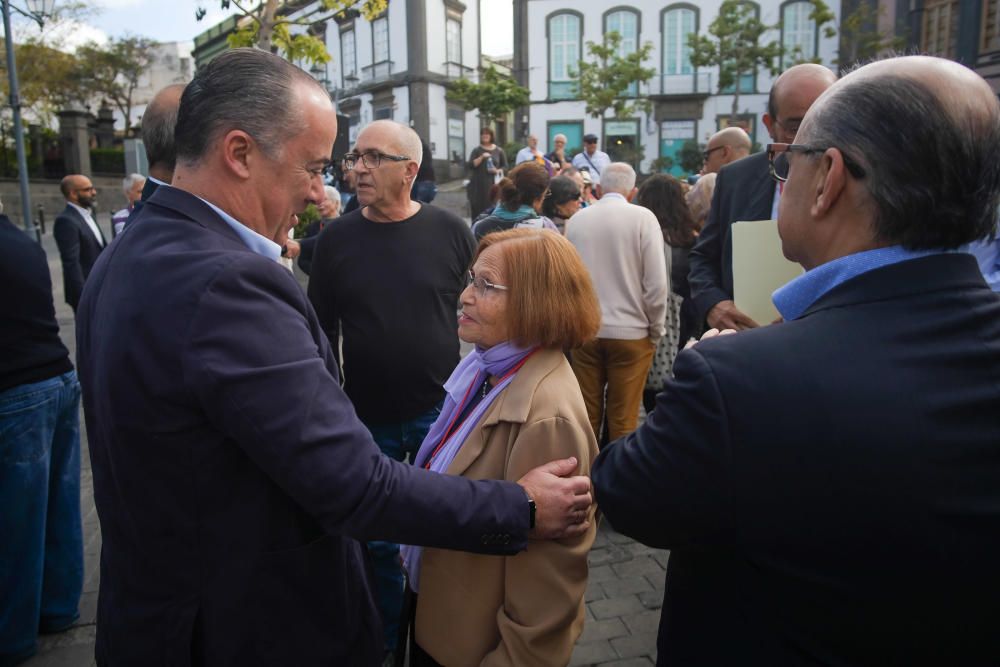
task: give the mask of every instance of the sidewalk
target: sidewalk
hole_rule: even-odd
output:
[[[574,650],[570,665],[576,667],[588,665],[603,667],[650,667],[656,660],[656,639],[668,552],[647,547],[615,532],[604,522],[589,557],[590,574],[586,600],[587,615],[583,633]],[[23,664],[27,667],[88,667],[94,664],[95,619],[99,581],[100,528],[94,503],[89,453],[81,408],[81,498],[84,527],[85,576],[79,623],[69,631],[57,635],[40,637],[38,655]],[[50,233],[43,237],[43,245],[48,256],[60,334],[76,364],[75,323],[72,311],[64,302],[61,267],[55,242]],[[435,204],[467,219],[465,192],[460,180],[441,185]]]

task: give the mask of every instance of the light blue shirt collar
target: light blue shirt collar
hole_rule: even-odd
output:
[[[202,201],[214,210],[234,231],[245,245],[252,251],[274,261],[278,260],[281,255],[281,246],[246,226],[209,201],[199,197]]]
[[[841,257],[816,267],[791,281],[778,289],[772,294],[772,301],[779,312],[786,321],[797,319],[817,301],[834,288],[850,279],[870,271],[900,262],[946,252],[941,250],[929,250],[915,251],[907,250],[900,246],[890,246],[857,253]]]

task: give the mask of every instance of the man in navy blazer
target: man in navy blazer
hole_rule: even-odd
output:
[[[66,302],[76,311],[84,285],[98,256],[107,244],[102,232],[90,210],[96,200],[97,191],[88,177],[78,174],[71,174],[63,178],[60,185],[61,191],[67,202],[65,209],[56,217],[53,227],[53,234],[59,250],[63,269],[64,293]]]
[[[668,384],[644,426],[603,449],[592,470],[597,502],[615,528],[652,546],[671,549],[658,643],[660,665],[983,665],[1000,663],[995,607],[1000,588],[1000,299],[985,283],[972,256],[948,250],[995,232],[1000,179],[1000,104],[984,80],[956,62],[911,56],[870,64],[843,78],[819,98],[802,123],[797,145],[771,144],[775,176],[786,181],[777,219],[784,254],[807,271],[773,295],[785,322],[704,341],[677,356],[674,381]]]
[[[368,566],[360,540],[376,539],[508,555],[527,547],[528,539],[573,535],[587,529],[584,513],[591,502],[587,477],[563,478],[577,466],[573,458],[530,471],[519,483],[465,480],[415,469],[382,456],[341,390],[331,346],[298,283],[277,261],[279,244],[301,209],[322,197],[322,173],[336,137],[336,116],[328,95],[308,74],[264,50],[238,49],[225,52],[199,71],[183,93],[176,130],[177,163],[172,186],[161,185],[129,228],[97,263],[80,304],[77,335],[96,501],[103,535],[96,653],[98,665],[373,665],[381,662],[381,629],[367,579]]]
[[[734,222],[773,219],[780,196],[780,189],[769,176],[768,159],[766,153],[759,153],[736,161],[722,168],[718,174],[707,221],[691,253],[689,280],[696,308],[710,327],[742,329],[759,325],[748,316],[737,309],[734,302],[731,229]],[[762,118],[773,141],[792,143],[801,120],[812,104],[837,79],[832,71],[821,65],[807,63],[791,67],[777,78],[769,94],[768,111]]]

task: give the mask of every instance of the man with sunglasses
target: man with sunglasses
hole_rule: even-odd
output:
[[[690,283],[695,304],[710,327],[722,329],[743,329],[758,326],[757,322],[737,309],[733,300],[732,248],[731,227],[734,222],[775,218],[781,190],[770,178],[766,153],[760,153],[721,168],[717,176],[711,206],[705,226],[690,256]],[[829,68],[814,64],[801,64],[788,69],[773,84],[768,101],[768,110],[762,118],[773,141],[792,143],[802,118],[816,99],[837,79]]]
[[[592,469],[598,505],[618,531],[670,552],[657,655],[662,665],[995,665],[1000,655],[995,609],[1000,593],[1000,298],[983,280],[974,257],[955,249],[995,233],[1000,190],[1000,105],[988,83],[954,61],[920,56],[887,59],[857,69],[832,86],[806,114],[795,142],[769,145],[773,179],[784,184],[777,220],[784,255],[806,270],[772,296],[784,323],[700,342],[677,356],[674,373],[645,424],[633,434],[604,448]]]
[[[335,224],[324,229],[317,239],[308,295],[331,342],[342,338],[342,364],[347,395],[384,454],[400,462],[415,454],[439,412],[444,395],[443,385],[460,359],[456,319],[458,298],[463,288],[476,244],[467,223],[449,211],[411,199],[411,188],[421,166],[423,152],[419,136],[405,125],[386,120],[372,122],[359,133],[354,151],[343,158],[344,172],[353,173],[359,209],[341,216]],[[374,563],[377,596],[385,634],[385,648],[390,654],[396,650],[403,591],[398,544],[377,540],[368,544]]]

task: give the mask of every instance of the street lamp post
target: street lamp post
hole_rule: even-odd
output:
[[[2,9],[10,93],[9,102],[13,115],[13,127],[18,168],[23,220],[25,232],[35,237],[36,241],[40,241],[39,233],[32,223],[28,175],[18,82],[10,16],[11,6],[9,0],[2,0]],[[14,10],[36,21],[40,27],[44,24],[45,17],[52,12],[55,0],[28,0],[28,11],[23,11],[13,6]]]

